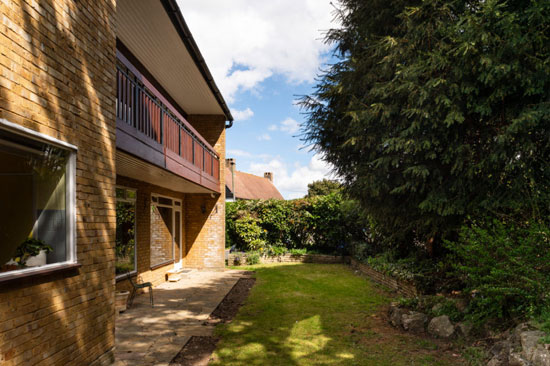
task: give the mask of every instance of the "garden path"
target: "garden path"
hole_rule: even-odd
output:
[[[186,277],[175,283],[166,282],[153,289],[155,306],[151,309],[148,293],[137,296],[132,307],[117,316],[115,335],[115,366],[168,366],[170,362],[192,336],[211,336],[214,326],[204,322],[218,305],[239,279],[244,275],[244,271],[232,270],[225,270],[216,272],[196,271],[188,273]]]

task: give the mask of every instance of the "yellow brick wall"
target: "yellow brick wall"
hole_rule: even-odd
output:
[[[188,195],[186,202],[186,232],[187,254],[183,265],[190,268],[224,269],[225,229],[225,159],[226,141],[225,120],[224,116],[216,115],[189,115],[188,120],[193,126],[214,148],[220,159],[220,188],[221,194],[216,194],[214,198],[207,194],[199,195]],[[205,213],[201,213],[204,206]]]
[[[185,217],[186,197],[184,193],[176,192],[144,182],[121,176],[117,176],[117,184],[123,186],[137,190],[136,211],[136,235],[137,257],[137,270],[140,282],[152,282],[154,286],[164,282],[166,278],[166,272],[173,268],[173,264],[169,264],[155,269],[151,269],[151,195],[153,193],[178,199],[182,201],[182,216]],[[128,281],[124,280],[117,283],[117,290],[130,290]],[[182,235],[182,247],[185,248],[185,235]],[[182,220],[182,231],[185,233],[185,220]]]
[[[77,258],[82,267],[76,270],[0,284],[0,362],[2,366],[25,365],[85,365],[110,363],[114,340],[114,252],[115,220],[114,203],[115,163],[115,26],[116,0],[1,0],[0,5],[0,118],[78,146],[76,187],[77,193]]]

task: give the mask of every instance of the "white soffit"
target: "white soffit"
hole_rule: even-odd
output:
[[[160,0],[117,0],[117,36],[122,42],[145,67],[179,105],[189,114],[224,114],[209,86],[196,65],[171,21]]]
[[[214,192],[189,181],[155,165],[145,162],[140,159],[125,153],[117,149],[116,154],[116,173],[118,175],[149,183],[150,184],[158,186],[178,192],[189,193],[212,193]]]

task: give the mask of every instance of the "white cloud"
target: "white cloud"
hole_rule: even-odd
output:
[[[269,131],[277,131],[278,129],[277,125],[270,125],[268,128]]]
[[[296,163],[291,167],[280,158],[275,158],[263,163],[251,163],[248,172],[262,177],[264,172],[274,172],[274,184],[286,199],[290,199],[299,198],[305,196],[307,192],[307,185],[311,182],[325,178],[332,178],[331,171],[331,166],[327,163],[323,161],[319,155],[314,155],[306,166]]]
[[[288,118],[281,122],[281,125],[280,130],[286,132],[290,134],[293,134],[299,131],[300,127],[300,124],[295,120],[291,118]]]
[[[228,158],[233,157],[250,157],[253,155],[249,153],[249,152],[237,149],[229,149],[228,151],[227,149],[226,155]]]
[[[274,74],[284,75],[290,83],[312,82],[329,47],[322,42],[323,32],[330,28],[333,17],[333,9],[329,0],[288,0],[266,1],[242,0],[178,0],[178,4],[211,71],[225,98],[232,103],[238,91],[255,89],[262,82]]]
[[[271,136],[270,135],[266,133],[267,134],[263,134],[259,136],[258,135],[258,140],[261,141],[267,141],[271,140]]]
[[[243,110],[232,109],[231,112],[232,116],[233,116],[235,121],[243,121],[248,119],[254,116],[254,112],[249,108],[247,108]]]

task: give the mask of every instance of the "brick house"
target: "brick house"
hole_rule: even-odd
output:
[[[0,7],[0,236],[0,365],[104,365],[112,363],[115,314],[114,291],[127,285],[122,275],[128,273],[158,285],[165,280],[167,272],[185,268],[221,269],[224,265],[225,163],[225,129],[231,126],[232,117],[174,0],[3,0]],[[36,257],[32,246],[46,249]]]
[[[244,200],[260,200],[275,199],[284,200],[284,198],[273,183],[273,172],[268,172],[264,173],[264,177],[258,176],[237,170],[235,160],[231,158],[232,159],[226,159],[225,180],[225,193],[227,201]]]

